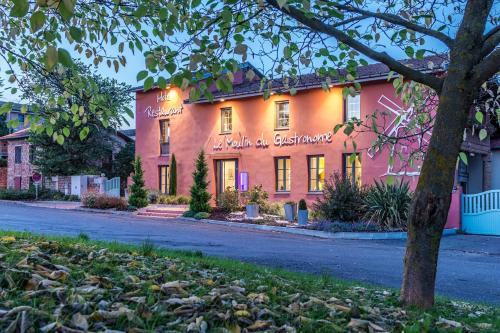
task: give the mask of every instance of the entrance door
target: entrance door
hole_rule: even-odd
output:
[[[237,179],[238,159],[231,159],[229,160],[216,160],[216,196],[218,200],[220,195],[220,194],[229,189],[233,190],[237,188]]]

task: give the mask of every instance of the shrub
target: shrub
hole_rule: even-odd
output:
[[[299,210],[307,210],[307,204],[305,200],[303,199],[302,198],[299,202],[298,207]]]
[[[248,204],[258,204],[262,209],[266,205],[268,198],[269,197],[267,192],[262,189],[262,185],[255,185],[246,192],[245,197],[247,201]]]
[[[129,204],[136,207],[141,208],[146,207],[148,204],[147,190],[144,187],[144,180],[143,175],[142,164],[140,156],[137,156],[134,162],[134,175],[132,176],[133,182],[130,189],[131,190],[131,194],[129,198]]]
[[[156,203],[160,204],[175,205],[184,205],[189,204],[190,200],[190,198],[186,196],[180,196],[182,195],[177,196],[173,196],[160,194],[158,198]]]
[[[265,202],[264,204],[260,204],[259,206],[260,210],[261,213],[265,214],[281,216],[284,216],[284,204],[280,202]]]
[[[112,197],[102,194],[90,191],[83,195],[81,201],[83,206],[88,208],[103,209],[109,209],[114,208],[117,210],[127,210],[128,206],[127,201],[121,198]]]
[[[210,217],[210,213],[206,212],[199,212],[194,215],[194,218],[198,220],[205,219],[209,218]]]
[[[232,212],[237,211],[241,209],[240,197],[239,193],[237,189],[227,189],[227,190],[220,194],[220,197],[218,201],[218,205],[221,210],[225,212]]]
[[[208,166],[205,157],[204,151],[202,149],[199,153],[195,163],[195,170],[193,173],[193,184],[190,189],[191,197],[190,206],[190,210],[197,212],[207,212],[211,211],[211,207],[209,203],[211,198],[211,194],[207,191],[208,185],[207,177],[208,175]]]
[[[184,217],[191,218],[195,216],[196,214],[196,212],[188,210],[189,211],[185,211],[182,216]]]
[[[169,194],[175,196],[177,195],[177,171],[175,154],[172,154],[172,156],[170,164],[170,175],[169,190]]]
[[[3,200],[34,200],[35,198],[35,193],[30,191],[24,190],[4,189],[0,189],[0,199]]]
[[[323,197],[318,199],[314,206],[314,208],[320,217],[332,221],[355,221],[359,219],[363,216],[363,199],[365,195],[365,189],[354,182],[349,177],[345,177],[338,173],[334,173],[326,183],[323,192],[324,193]]]
[[[401,182],[398,184],[388,184],[376,181],[374,186],[369,189],[364,200],[365,218],[378,224],[379,227],[383,229],[406,229],[407,225],[407,221],[411,200],[411,194],[409,188],[409,184],[406,182]]]
[[[155,190],[148,190],[147,192],[148,202],[151,204],[155,204],[159,203],[159,198],[162,194],[159,191]]]

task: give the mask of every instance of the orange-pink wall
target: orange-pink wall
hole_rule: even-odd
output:
[[[249,186],[261,184],[274,200],[284,201],[305,198],[313,201],[319,194],[308,194],[307,174],[307,156],[321,154],[325,155],[325,169],[327,176],[335,171],[342,171],[342,153],[353,152],[353,146],[349,141],[346,149],[344,145],[345,135],[340,131],[332,136],[332,143],[304,144],[282,147],[275,146],[273,140],[276,133],[283,135],[312,135],[332,132],[335,125],[343,121],[343,99],[340,87],[334,87],[328,92],[318,89],[299,91],[295,96],[274,94],[267,101],[260,96],[209,103],[191,104],[182,102],[187,98],[187,94],[176,88],[161,92],[157,89],[146,92],[138,92],[136,103],[136,153],[142,157],[147,188],[158,189],[158,165],[169,165],[169,156],[160,156],[159,139],[159,119],[170,119],[171,138],[170,149],[176,155],[178,174],[178,194],[189,194],[195,157],[200,149],[205,149],[209,163],[210,189],[215,195],[215,178],[214,163],[215,159],[238,158],[238,167],[240,172],[245,171],[249,172]],[[382,177],[387,171],[388,152],[383,150],[371,158],[367,155],[366,149],[374,138],[373,134],[361,133],[356,137],[357,149],[362,153],[362,182],[366,184]],[[362,84],[361,96],[361,118],[382,108],[377,102],[382,94],[401,105],[391,84],[383,81]],[[275,193],[275,180],[274,159],[278,156],[291,156],[291,190],[289,194]],[[289,100],[290,120],[290,130],[274,131],[275,115],[275,101]],[[220,134],[221,126],[220,108],[232,107],[233,129],[232,134],[226,135]],[[165,110],[182,106],[182,114],[148,119],[146,109],[150,105],[154,109],[161,107]],[[226,148],[225,141],[228,136],[237,139],[241,136],[249,138],[252,143],[251,147],[240,149]],[[266,148],[256,148],[256,140],[262,137],[270,145]],[[156,101],[160,93],[169,96],[169,101]],[[219,140],[223,140],[223,149],[219,151],[213,149]],[[417,177],[407,177],[413,188],[416,184]]]

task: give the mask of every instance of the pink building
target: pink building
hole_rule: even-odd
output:
[[[245,79],[245,71],[251,68],[258,73],[250,64],[243,64],[241,72],[235,75],[234,88],[232,93],[215,92],[215,102],[210,102],[202,99],[194,103],[188,102],[188,92],[174,87],[166,90],[154,89],[144,92],[140,88],[136,92],[136,154],[142,156],[146,187],[168,193],[169,167],[172,154],[176,155],[177,169],[178,194],[189,195],[196,155],[202,149],[206,152],[209,166],[209,190],[215,197],[227,188],[239,188],[243,191],[250,186],[262,184],[272,200],[281,201],[305,199],[312,201],[322,194],[323,184],[333,172],[348,174],[363,184],[369,184],[377,180],[383,180],[389,175],[406,178],[412,187],[416,186],[419,172],[418,166],[396,170],[388,167],[388,150],[372,151],[368,149],[375,137],[373,133],[361,133],[356,137],[358,159],[352,161],[347,157],[355,151],[351,143],[344,147],[346,137],[342,130],[334,133],[334,126],[353,117],[363,119],[374,112],[404,112],[403,103],[395,93],[392,83],[387,81],[389,70],[384,64],[372,64],[358,69],[358,80],[362,87],[360,94],[354,97],[343,98],[341,82],[333,82],[328,92],[322,89],[322,80],[314,75],[300,76],[296,96],[279,92],[284,83],[278,80],[273,83],[274,93],[265,101],[260,90],[260,80],[256,79],[250,82]],[[432,57],[425,60],[408,60],[414,68],[428,70],[428,61],[432,60],[436,74],[442,73],[444,58]]]

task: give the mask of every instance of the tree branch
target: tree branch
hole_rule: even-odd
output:
[[[303,24],[314,30],[331,36],[335,38],[339,41],[349,46],[372,59],[383,63],[389,67],[392,70],[412,80],[428,86],[440,93],[443,80],[441,78],[415,70],[409,67],[404,65],[384,52],[375,51],[374,49],[363,44],[341,31],[330,25],[324,23],[313,17],[307,17],[304,12],[292,6],[280,7],[276,0],[265,0],[274,8],[288,15]]]
[[[475,82],[480,85],[492,77],[499,72],[500,54],[500,48],[495,49],[488,57],[483,60],[473,68],[472,77]]]
[[[481,50],[481,57],[485,57],[489,54],[499,45],[500,41],[500,25],[497,25],[497,26],[484,35],[483,41],[483,46]]]
[[[352,6],[346,5],[334,4],[332,5],[338,8],[349,12],[353,12],[370,17],[377,18],[406,28],[423,34],[428,36],[433,37],[441,41],[446,44],[449,48],[453,48],[454,41],[451,37],[441,32],[427,28],[412,22],[406,20],[396,15],[387,13],[373,12],[361,9]]]

